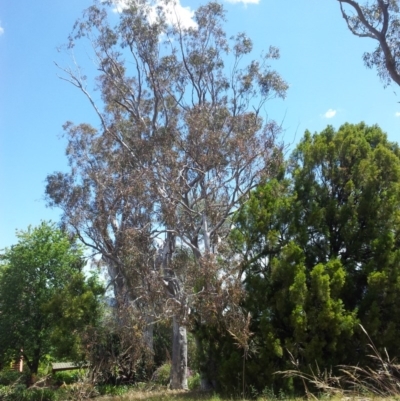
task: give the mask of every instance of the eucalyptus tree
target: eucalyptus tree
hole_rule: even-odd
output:
[[[400,42],[399,38],[400,22],[400,9],[398,0],[376,0],[363,2],[352,0],[337,0],[340,4],[341,13],[346,22],[349,29],[353,34],[359,37],[373,39],[378,42],[376,49],[372,52],[366,52],[363,57],[366,66],[369,68],[376,67],[379,76],[386,86],[393,80],[396,84],[400,85]]]
[[[48,177],[47,193],[50,204],[63,208],[65,223],[105,258],[117,283],[117,293],[123,288],[131,303],[145,305],[150,323],[161,316],[172,315],[174,328],[172,388],[187,387],[185,347],[187,328],[195,329],[207,323],[216,323],[236,305],[240,288],[241,271],[235,268],[238,262],[229,252],[226,239],[230,230],[230,216],[255,186],[272,175],[281,159],[281,149],[276,139],[281,127],[266,118],[265,102],[274,97],[284,97],[288,86],[276,71],[269,66],[269,60],[279,58],[279,51],[273,47],[256,61],[249,59],[253,43],[244,33],[227,40],[223,27],[225,12],[220,4],[211,2],[195,11],[191,25],[177,19],[171,24],[171,3],[167,1],[156,7],[143,1],[125,2],[115,26],[110,26],[110,8],[114,5],[108,1],[93,4],[76,24],[69,43],[72,48],[76,41],[87,37],[93,47],[98,69],[97,88],[103,97],[100,105],[95,102],[80,71],[64,68],[64,78],[83,92],[97,114],[100,124],[97,129],[86,124],[66,126],[69,141],[68,154],[72,171],[66,174],[56,173]]]

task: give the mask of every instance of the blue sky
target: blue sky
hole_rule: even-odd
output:
[[[65,54],[57,50],[66,40],[74,22],[81,14],[82,10],[91,4],[91,0],[71,0],[65,1],[45,0],[36,1],[2,0],[0,6],[0,250],[16,242],[15,231],[48,219],[58,220],[59,211],[46,208],[43,198],[45,177],[55,171],[68,170],[64,152],[66,141],[60,138],[64,121],[96,123],[94,113],[78,90],[57,77],[58,71],[53,61],[65,66],[71,62]],[[286,100],[272,100],[267,107],[269,117],[283,123],[283,141],[293,146],[307,129],[313,132],[322,130],[328,124],[338,127],[345,122],[379,124],[392,141],[400,141],[400,88],[393,85],[385,89],[374,71],[365,69],[362,59],[363,52],[372,49],[375,44],[372,40],[357,38],[351,35],[343,20],[336,0],[238,0],[223,2],[227,10],[226,30],[231,34],[244,31],[254,42],[254,59],[271,45],[280,47],[281,59],[273,64],[290,86]],[[190,12],[204,1],[180,0],[184,17],[190,18]],[[90,69],[87,55],[88,49],[81,48],[76,55],[77,62]]]

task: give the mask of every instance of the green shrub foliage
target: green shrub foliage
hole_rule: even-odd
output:
[[[257,352],[247,362],[247,382],[259,389],[280,381],[275,371],[294,367],[290,365],[289,351],[304,370],[316,362],[320,368],[335,366],[342,363],[353,364],[363,363],[368,352],[366,345],[367,340],[358,327],[359,322],[365,327],[380,349],[386,347],[391,356],[398,356],[397,335],[400,329],[400,309],[397,301],[400,296],[400,153],[398,145],[390,142],[380,128],[362,123],[357,125],[345,124],[337,130],[330,126],[320,133],[313,135],[307,131],[289,160],[285,174],[258,187],[249,201],[237,212],[232,241],[242,255],[248,296],[245,306],[252,314],[253,345]],[[223,380],[233,381],[233,371],[238,372],[241,360],[233,351],[222,363],[221,374]]]
[[[88,328],[96,324],[101,314],[100,298],[104,290],[95,277],[86,279],[81,271],[84,265],[83,250],[67,233],[61,230],[54,223],[42,222],[39,226],[17,233],[18,243],[5,251],[0,260],[0,361],[5,365],[22,357],[31,374],[37,374],[40,361],[47,355],[78,359],[83,357],[85,350],[83,339]]]

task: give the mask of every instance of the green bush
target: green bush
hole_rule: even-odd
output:
[[[8,369],[3,369],[0,373],[0,385],[3,385],[7,386],[13,384],[18,381],[23,382],[24,382],[26,378],[24,374],[19,372]]]
[[[75,383],[79,380],[80,376],[81,375],[79,370],[71,370],[73,371],[68,371],[58,372],[52,375],[54,384],[60,385],[65,384],[71,384]]]
[[[122,396],[123,395],[129,391],[129,387],[124,385],[116,385],[104,384],[106,385],[101,385],[97,386],[97,389],[100,395],[118,396]]]
[[[23,384],[18,384],[14,385],[7,385],[9,386],[0,385],[0,400],[3,401],[56,401],[59,399],[57,391],[47,388],[42,389],[38,388],[28,388]]]
[[[0,400],[6,400],[6,398],[11,391],[11,387],[10,386],[0,385]]]
[[[26,390],[26,386],[22,384],[17,384],[15,385],[1,386],[0,389],[0,400],[5,401],[25,401],[25,399],[23,395]]]
[[[57,399],[57,394],[54,390],[47,388],[42,389],[36,388],[32,389],[27,389],[22,392],[22,397],[16,400],[21,401],[56,401]]]
[[[158,384],[163,385],[168,385],[170,381],[171,364],[169,363],[165,363],[158,368],[157,368],[153,375],[152,380],[153,381]]]
[[[200,388],[200,374],[198,373],[194,373],[193,375],[188,378],[188,386],[189,390],[196,390]]]

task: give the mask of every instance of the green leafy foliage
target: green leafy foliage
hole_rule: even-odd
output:
[[[1,358],[4,363],[18,359],[22,355],[32,374],[37,374],[40,360],[47,355],[57,354],[55,346],[61,346],[59,341],[63,335],[66,345],[59,351],[67,351],[77,339],[74,331],[91,321],[91,313],[97,318],[98,296],[100,292],[96,283],[90,280],[86,282],[81,272],[84,262],[82,249],[64,232],[51,223],[43,222],[37,227],[18,232],[18,243],[5,251],[2,257],[0,280],[0,340]],[[70,331],[67,337],[65,327]],[[70,352],[63,353],[70,356]]]
[[[43,305],[42,310],[49,316],[53,317],[53,324],[50,334],[50,338],[54,347],[54,355],[63,358],[67,357],[79,362],[85,360],[86,356],[86,347],[91,341],[90,337],[95,329],[101,322],[101,318],[103,314],[103,305],[99,301],[104,293],[104,288],[96,276],[92,276],[86,279],[83,273],[78,272],[72,276],[70,280],[63,289],[57,292],[48,302]]]
[[[317,362],[320,367],[329,367],[344,363],[358,364],[366,356],[365,337],[357,331],[357,323],[362,323],[381,348],[386,346],[392,355],[398,355],[395,333],[400,330],[400,310],[394,300],[399,297],[400,267],[399,260],[400,222],[400,152],[397,145],[389,142],[385,134],[376,126],[369,127],[362,123],[357,125],[345,124],[337,132],[330,126],[319,134],[306,133],[289,160],[286,176],[260,186],[237,214],[232,241],[243,256],[243,263],[246,274],[245,282],[248,292],[246,307],[253,315],[252,328],[259,353],[247,363],[252,384],[260,390],[265,383],[279,382],[279,378],[272,379],[271,372],[287,369],[287,349],[304,369]]]
[[[79,370],[74,370],[70,371],[63,371],[54,373],[52,377],[52,381],[57,385],[63,385],[63,384],[67,385],[75,383],[79,381],[81,377],[81,374]]]
[[[195,373],[191,375],[188,379],[188,386],[189,390],[198,390],[200,389],[201,381],[200,373],[196,372]]]
[[[125,394],[129,391],[130,387],[125,385],[119,385],[103,384],[105,385],[101,385],[97,386],[97,389],[100,395],[115,396],[121,396]]]
[[[24,373],[21,373],[17,371],[9,369],[2,369],[0,372],[0,385],[9,385],[13,384],[17,382],[24,383],[26,380]]]
[[[0,399],[3,401],[56,401],[63,398],[58,397],[60,394],[55,390],[48,388],[28,388],[23,384],[18,384],[14,385],[10,385],[6,386],[0,385]]]
[[[157,368],[153,375],[152,379],[155,383],[166,386],[169,384],[170,380],[171,367],[171,363],[167,362]]]

